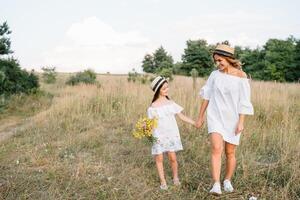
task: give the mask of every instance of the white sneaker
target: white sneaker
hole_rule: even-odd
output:
[[[230,181],[231,180],[226,180],[228,179],[224,180],[223,185],[224,183],[224,191],[227,192],[233,192],[234,189]]]
[[[220,195],[222,194],[221,187],[220,183],[219,182],[215,182],[212,188],[209,192],[213,194]]]

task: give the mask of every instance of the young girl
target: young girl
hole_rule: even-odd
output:
[[[214,183],[210,192],[216,194],[221,194],[220,178],[221,166],[221,157],[224,145],[225,143],[226,168],[225,179],[223,183],[225,192],[230,192],[234,191],[231,181],[236,165],[235,150],[237,145],[239,145],[240,135],[244,128],[245,115],[253,115],[253,107],[250,101],[250,88],[249,81],[246,74],[241,69],[241,63],[234,58],[234,49],[226,44],[217,45],[217,46],[213,54],[213,58],[219,69],[212,72],[209,77],[206,83],[201,89],[200,94],[204,100],[201,105],[196,127],[200,128],[204,121],[204,114],[207,108],[207,116],[208,132],[210,133],[211,147],[211,172]]]
[[[148,117],[152,119],[153,118],[157,118],[158,122],[157,126],[153,132],[153,136],[157,139],[152,148],[152,153],[155,157],[156,165],[161,183],[160,188],[164,190],[168,189],[166,181],[164,174],[163,163],[163,153],[167,152],[171,166],[173,175],[173,181],[174,185],[181,185],[178,176],[178,166],[175,152],[183,149],[178,128],[176,121],[175,116],[176,115],[182,120],[195,126],[195,122],[181,113],[183,109],[182,107],[178,105],[168,97],[168,81],[164,77],[158,76],[153,81],[151,84],[151,88],[154,93],[154,95],[151,106],[148,109]]]

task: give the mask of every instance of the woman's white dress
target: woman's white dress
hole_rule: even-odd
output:
[[[242,78],[235,76],[223,73],[218,70],[214,70],[210,75],[205,85],[201,88],[200,92],[200,96],[205,99],[210,101],[207,108],[207,119],[208,131],[209,133],[216,132],[222,135],[223,139],[227,142],[235,145],[239,145],[240,134],[236,135],[235,132],[238,122],[239,118],[239,114],[252,115],[254,113],[250,98],[250,89],[249,80],[246,78]]]
[[[153,144],[152,149],[152,155],[155,155],[160,154],[164,152],[175,152],[183,149],[180,136],[178,126],[175,117],[176,114],[182,112],[183,108],[174,102],[172,100],[171,103],[157,107],[149,107],[147,111],[148,116],[150,119],[157,118],[158,122],[158,124],[156,128],[155,128],[153,132],[153,136],[157,139],[155,143]]]

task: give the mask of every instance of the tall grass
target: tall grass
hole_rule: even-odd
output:
[[[251,195],[257,196],[263,199],[300,199],[300,151],[299,126],[300,86],[296,84],[286,84],[266,82],[252,82],[252,100],[256,115],[247,118],[241,144],[238,148],[237,155],[238,165],[233,181],[236,191],[231,194],[225,194],[220,197],[211,197],[206,190],[212,185],[209,170],[209,141],[206,127],[200,130],[179,122],[180,130],[184,148],[182,152],[178,153],[179,171],[182,183],[180,188],[172,187],[167,191],[158,191],[159,182],[153,159],[150,154],[150,147],[132,137],[131,132],[134,124],[139,117],[145,115],[153,94],[148,85],[128,82],[126,76],[97,76],[102,87],[93,85],[65,86],[59,84],[51,86],[45,84],[44,89],[54,94],[52,105],[46,110],[34,116],[32,125],[24,130],[20,131],[12,138],[2,143],[0,147],[1,186],[0,193],[4,199],[220,199],[247,199]],[[193,83],[191,78],[177,76],[170,84],[170,95],[172,99],[185,108],[184,112],[193,118],[197,116],[200,103],[198,92],[205,81],[201,79],[197,79],[197,89],[193,90]],[[165,166],[168,182],[171,183],[171,171],[166,159]],[[66,75],[60,81],[66,80]]]

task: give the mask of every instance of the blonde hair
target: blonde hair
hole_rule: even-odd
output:
[[[225,56],[217,54],[219,56],[223,58],[231,65],[235,68],[240,70],[243,71],[242,69],[242,65],[241,61],[237,60],[239,59],[232,58]],[[214,55],[213,57],[214,61],[215,61]]]

